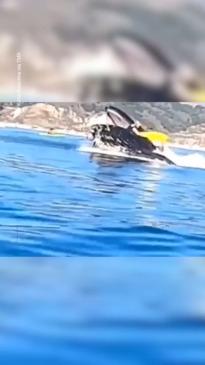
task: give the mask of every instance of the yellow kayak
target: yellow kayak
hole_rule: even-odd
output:
[[[203,89],[199,89],[199,90],[192,92],[192,94],[190,96],[190,100],[193,102],[205,102],[205,90]]]
[[[148,138],[152,143],[160,143],[164,144],[170,142],[170,137],[167,135],[163,133],[154,131],[147,131],[145,132],[140,132],[139,134],[144,137]]]

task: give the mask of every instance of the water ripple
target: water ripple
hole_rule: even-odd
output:
[[[1,248],[0,255],[20,255],[71,256],[75,255],[82,256],[189,256],[204,255],[205,221],[205,212],[203,208],[204,194],[204,171],[169,167],[158,168],[132,162],[114,161],[99,158],[95,159],[79,151],[81,140],[76,138],[58,139],[51,139],[26,132],[2,131],[1,157],[0,162],[2,166],[0,181],[0,213],[1,217],[0,236]]]

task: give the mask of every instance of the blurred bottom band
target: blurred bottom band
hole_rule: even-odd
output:
[[[205,305],[204,284],[205,278],[204,259],[190,258],[77,258],[40,258],[0,258],[0,327],[0,355],[3,363],[44,363],[48,361],[52,363],[87,364],[147,364],[151,363],[174,364],[201,364],[205,362]]]

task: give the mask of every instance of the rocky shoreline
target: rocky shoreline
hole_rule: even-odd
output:
[[[9,125],[25,128],[40,129],[38,130],[50,131],[58,129],[58,130],[66,132],[72,132],[81,133],[85,132],[86,126],[86,113],[82,110],[78,109],[78,113],[72,106],[66,108],[59,106],[55,106],[51,104],[41,103],[37,103],[33,104],[19,107],[13,106],[4,106],[0,112],[0,126]]]
[[[195,126],[193,126],[189,128],[185,131],[177,133],[172,135],[172,138],[175,143],[179,145],[185,145],[191,147],[200,147],[205,148],[205,123]]]
[[[95,105],[95,107],[78,104],[69,104],[65,106],[61,105],[60,103],[56,105],[44,103],[35,103],[33,104],[26,105],[19,107],[12,105],[1,105],[0,114],[0,127],[5,128],[9,127],[14,128],[31,129],[50,134],[67,135],[65,134],[86,135],[86,124],[91,115],[95,114],[96,110],[103,108],[103,104]],[[198,125],[192,126],[186,130],[176,133],[169,133],[173,145],[197,148],[198,147],[205,148],[205,123],[203,123]]]

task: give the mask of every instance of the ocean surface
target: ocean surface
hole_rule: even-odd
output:
[[[1,164],[0,185],[0,333],[0,358],[2,364],[129,364],[205,364],[205,262],[204,258],[205,246],[205,160],[202,152],[175,151],[182,166],[152,166],[132,161],[106,159],[83,152],[84,139],[74,137],[51,137],[25,131],[2,129],[0,133]]]
[[[74,137],[52,137],[14,130],[0,130],[0,162],[1,166],[0,185],[0,256],[90,256],[202,256],[205,252],[204,240],[205,236],[205,170],[194,168],[166,166],[151,166],[133,161],[119,161],[92,156],[80,150],[85,140]]]

